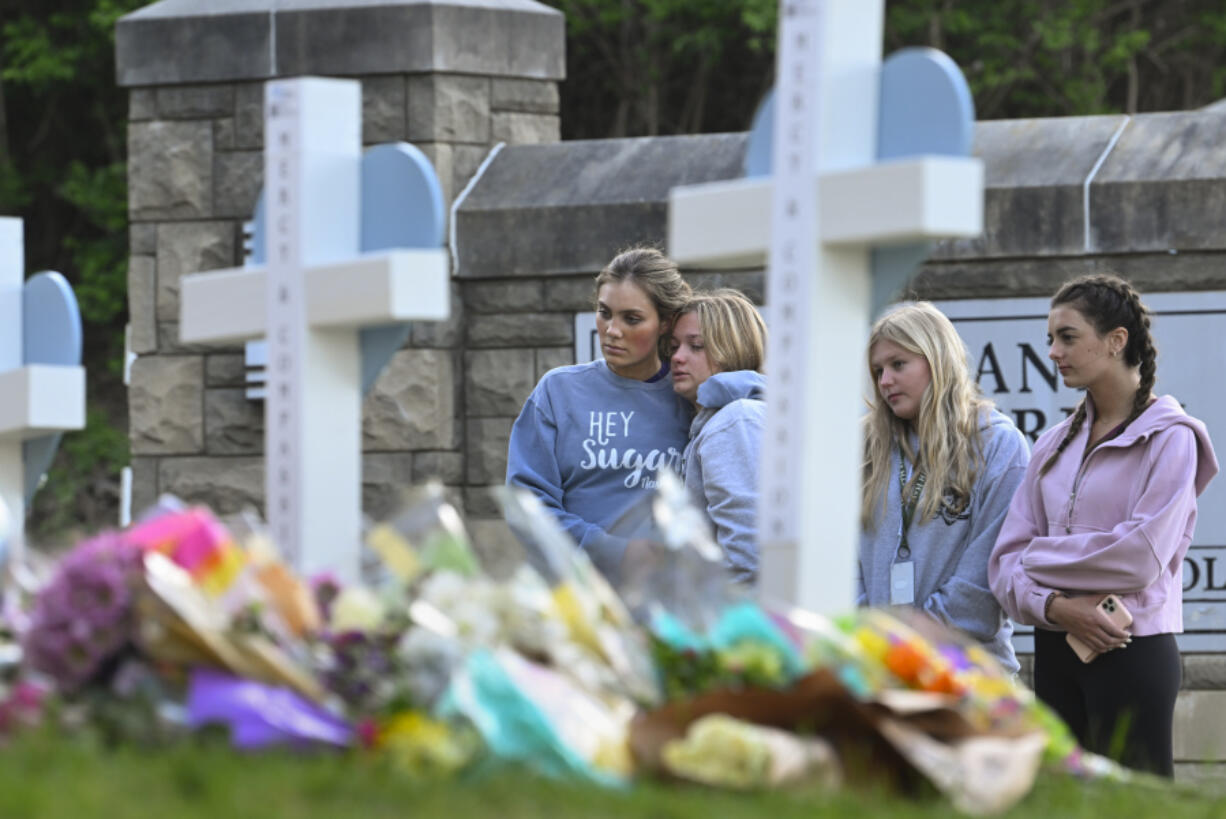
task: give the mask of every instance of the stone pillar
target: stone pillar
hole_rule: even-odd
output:
[[[564,22],[561,13],[532,0],[383,0],[324,8],[317,0],[229,0],[220,11],[212,0],[163,0],[120,18],[116,33],[118,83],[130,89],[128,141],[130,238],[129,296],[134,362],[129,393],[135,512],[166,491],[226,513],[263,501],[263,404],[245,398],[243,353],[238,346],[183,345],[178,338],[179,278],[187,273],[242,264],[242,223],[250,217],[262,181],[263,83],[272,78],[307,74],[353,77],[362,81],[363,138],[367,145],[406,139],[421,148],[434,162],[449,202],[461,191],[495,143],[556,142],[559,132],[557,84],[564,76]],[[366,400],[364,427],[364,506],[376,518],[390,511],[404,485],[438,476],[462,499],[469,480],[466,467],[464,306],[456,286],[452,319],[443,325],[415,325],[410,342],[395,357]]]

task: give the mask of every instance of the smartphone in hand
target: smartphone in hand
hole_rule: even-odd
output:
[[[1127,628],[1132,623],[1133,618],[1121,601],[1112,593],[1098,602],[1097,609],[1099,614],[1121,629]],[[1099,652],[1092,649],[1074,635],[1070,633],[1065,636],[1068,643],[1083,663],[1089,663],[1099,656]]]

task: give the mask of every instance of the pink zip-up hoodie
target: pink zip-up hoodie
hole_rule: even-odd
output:
[[[1182,561],[1191,540],[1197,515],[1197,498],[1218,471],[1218,463],[1204,423],[1187,415],[1173,397],[1163,395],[1116,437],[1099,445],[1082,461],[1095,411],[1087,396],[1087,420],[1046,475],[1039,479],[1039,470],[1067,433],[1071,417],[1044,434],[1035,445],[1027,473],[1014,497],[988,564],[988,582],[1004,610],[1017,622],[1058,630],[1042,616],[1046,599],[1055,590],[1071,595],[1116,593],[1134,618],[1130,632],[1137,636],[1182,632]]]

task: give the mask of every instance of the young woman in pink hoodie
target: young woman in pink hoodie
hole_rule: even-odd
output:
[[[1150,330],[1150,313],[1127,281],[1099,274],[1067,282],[1053,298],[1048,320],[1050,355],[1068,386],[1087,390],[1074,415],[1045,433],[1035,445],[1028,471],[1012,502],[989,563],[989,583],[1004,609],[1015,621],[1035,625],[1035,692],[1067,722],[1083,746],[1092,751],[1115,755],[1131,766],[1172,776],[1172,712],[1181,679],[1181,662],[1174,635],[1182,631],[1182,561],[1193,535],[1198,497],[1219,468],[1204,424],[1184,413],[1176,398],[1153,396],[1157,356]],[[1097,607],[1108,594],[1115,594],[1134,619],[1126,629],[1115,626]],[[1084,664],[1067,642],[1066,635],[1073,635],[1100,655]]]

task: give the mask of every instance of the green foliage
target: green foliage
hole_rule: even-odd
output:
[[[886,40],[888,50],[908,45],[930,45],[947,51],[963,69],[972,88],[979,118],[1059,116],[1190,108],[1210,103],[1222,94],[1226,53],[1226,8],[1217,0],[1186,0],[1176,3],[1142,0],[1121,3],[1114,0],[996,0],[990,4],[971,0],[887,0]]]
[[[116,426],[101,408],[92,406],[87,409],[86,427],[82,430],[64,434],[59,455],[48,473],[46,483],[35,497],[28,530],[35,540],[56,538],[59,534],[88,523],[93,528],[105,525],[115,525],[117,521],[118,474],[129,461],[129,442],[125,427]]]
[[[66,237],[64,241],[73,258],[77,278],[76,291],[84,321],[112,327],[120,320],[126,307],[127,227],[126,163],[116,162],[100,167],[89,168],[79,161],[72,161],[57,192],[61,197],[75,207],[89,224],[98,230],[91,235]]]
[[[770,84],[777,0],[744,0],[734,3],[723,0],[545,0],[567,14],[568,81],[562,87],[563,131],[566,138],[693,133],[747,128],[759,100]]]
[[[46,486],[35,497],[30,524],[35,537],[48,537],[67,525],[101,526],[115,523],[118,469],[128,461],[126,433],[126,398],[121,379],[127,296],[126,92],[114,86],[114,25],[119,16],[145,4],[145,0],[8,0],[0,29],[0,213],[24,217],[27,274],[51,268],[65,274],[75,289],[85,325],[85,364],[89,372],[88,421],[87,429],[66,435]]]

